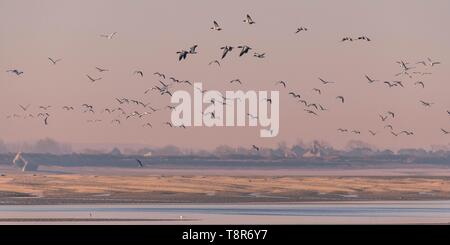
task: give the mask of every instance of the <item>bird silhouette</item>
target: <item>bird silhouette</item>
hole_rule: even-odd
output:
[[[17,70],[19,69],[13,69],[11,70],[7,70],[6,72],[14,73],[15,75],[19,76],[23,74],[25,72],[21,71]]]
[[[88,75],[86,75],[91,82],[95,82],[102,79],[101,77],[97,78],[94,78]]]
[[[229,52],[230,52],[235,48],[231,46],[225,46],[220,48],[224,51],[223,52],[221,59],[224,59],[228,53]]]
[[[222,29],[217,22],[217,21],[214,20],[213,23],[213,27],[210,28],[210,29],[218,31],[221,31]]]
[[[57,65],[55,64],[63,59],[55,59],[48,57],[48,58],[54,66],[55,65]]]
[[[251,25],[254,24],[255,24],[255,23],[249,14],[247,14],[245,19],[242,21],[245,22]]]

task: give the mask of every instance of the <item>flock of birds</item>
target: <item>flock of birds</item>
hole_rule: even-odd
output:
[[[106,121],[115,125],[119,125],[130,119],[145,119],[153,114],[163,110],[176,110],[175,106],[169,105],[159,108],[140,100],[131,98],[114,98],[117,105],[106,108],[98,108],[92,104],[72,105],[64,105],[59,107],[66,112],[75,111],[95,115],[107,114],[113,116],[109,119],[101,118],[87,120],[87,123],[98,123]],[[420,78],[432,74],[431,69],[441,64],[441,62],[429,58],[411,63],[401,60],[396,62],[400,69],[394,76],[399,78],[404,77],[415,79],[414,86],[425,88],[427,84]],[[285,94],[301,106],[303,106],[303,111],[314,117],[318,117],[329,109],[324,105],[304,98],[300,93],[289,89],[289,83],[285,81],[277,81],[273,85],[289,91]],[[157,80],[156,85],[144,91],[144,95],[155,92],[162,96],[172,96],[172,88],[177,85],[192,86],[192,82],[167,75],[161,72],[156,72],[152,74]],[[31,104],[26,105],[18,105],[20,112],[9,115],[5,118],[11,119],[20,118],[36,118],[41,119],[44,125],[50,125],[54,105],[37,105],[37,111],[30,112]],[[384,114],[379,114],[380,122],[385,123],[384,128],[395,137],[402,135],[409,136],[414,136],[414,131],[409,129],[397,129],[388,121],[396,119],[396,112],[388,111]],[[221,53],[219,58],[210,62],[209,65],[221,66],[221,61],[229,56],[237,48],[239,58],[252,53],[253,48],[245,44],[234,47],[226,46],[220,47]],[[405,80],[382,81],[366,75],[360,79],[365,79],[369,84],[382,83],[388,88],[404,88],[406,84]],[[190,56],[198,54],[198,45],[194,45],[186,49],[176,51],[178,62],[186,62]],[[318,77],[319,86],[312,89],[314,93],[321,96],[328,86],[339,86],[338,82]],[[101,67],[95,67],[98,75],[86,74],[87,81],[94,83],[102,80],[102,74],[111,70]],[[344,36],[340,42],[372,42],[372,38],[363,35],[355,37]],[[337,128],[338,132],[343,134],[350,133],[357,135],[363,134],[362,130],[357,129]],[[309,31],[309,27],[299,26],[292,32],[296,35]],[[19,77],[25,74],[22,70],[16,68],[5,71]],[[251,16],[247,14],[242,22],[249,25],[257,25]],[[109,34],[103,34],[99,37],[111,40],[118,36],[117,31]],[[215,19],[210,30],[215,31],[223,31],[223,29]],[[50,65],[58,65],[63,59],[47,57]],[[344,95],[335,95],[336,103],[343,104],[347,102]],[[253,57],[260,59],[266,58],[266,52],[254,52]],[[434,102],[419,100],[420,105],[428,108],[433,106]],[[144,71],[138,69],[132,73],[139,78],[144,78]],[[211,103],[221,103],[226,107],[228,99],[222,95],[223,101],[211,101]],[[141,126],[151,128],[155,126],[152,122],[144,121]],[[233,79],[228,83],[243,85],[241,79]],[[367,133],[373,136],[379,134],[375,130],[367,129]],[[165,121],[160,124],[169,127],[175,127],[171,122]],[[450,134],[450,130],[441,128],[442,133],[446,135]],[[261,147],[252,144],[252,150],[260,151]],[[142,161],[136,159],[140,167],[143,167]],[[209,113],[212,118],[217,116],[213,113]],[[257,116],[246,114],[252,118],[257,118]],[[270,104],[271,98],[265,98]],[[445,111],[450,117],[450,110]],[[208,90],[201,90],[202,94]],[[184,125],[178,127],[186,129]]]

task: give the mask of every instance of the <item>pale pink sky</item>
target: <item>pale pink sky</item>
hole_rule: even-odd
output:
[[[450,117],[446,112],[450,107],[450,71],[447,67],[450,53],[450,2],[445,0],[425,1],[363,1],[359,0],[335,1],[137,1],[90,0],[83,1],[42,0],[0,0],[0,71],[0,132],[1,140],[17,142],[49,137],[71,143],[134,143],[158,146],[172,144],[182,147],[209,148],[224,144],[246,147],[254,143],[269,148],[283,141],[291,144],[299,141],[323,140],[341,148],[351,139],[362,140],[379,147],[426,147],[437,144],[450,144],[450,136],[441,134],[440,128],[450,129]],[[231,128],[209,128],[169,129],[161,123],[170,120],[169,111],[157,113],[145,120],[130,120],[118,127],[110,124],[111,117],[98,113],[96,117],[80,113],[80,105],[84,103],[93,104],[98,111],[105,107],[117,107],[114,97],[135,98],[159,107],[169,104],[169,97],[142,93],[159,81],[153,74],[156,70],[183,80],[202,82],[205,89],[232,90],[280,90],[280,133],[276,138],[259,138],[259,127]],[[428,69],[433,75],[410,79],[406,77],[393,77],[400,69],[395,61],[402,59],[414,63],[428,57],[441,61],[441,65]],[[49,126],[44,126],[41,120],[5,119],[12,113],[23,114],[17,104],[31,104],[30,113],[37,113],[40,105],[53,105]],[[254,58],[252,53],[239,59],[235,50],[222,61],[221,69],[207,64],[212,60],[221,58],[220,47],[226,45],[236,46],[246,43],[257,52],[265,52],[267,57],[263,59]],[[322,104],[330,110],[315,118],[303,112],[303,107],[286,94],[290,91],[297,91],[307,100]],[[396,118],[387,122],[395,127],[395,131],[415,130],[415,137],[393,137],[378,117],[388,110],[396,112]],[[365,74],[382,81],[403,80],[405,88],[387,88],[383,83],[367,84]],[[197,43],[199,54],[188,57],[186,61],[178,62],[175,52],[189,47]],[[341,37],[366,35],[372,38],[372,42],[339,43]],[[95,66],[109,68],[111,72],[102,74],[103,79],[92,85],[87,79],[86,74],[98,77]],[[336,131],[338,127],[361,130],[362,135],[342,135]],[[21,78],[3,71],[15,68],[25,71]],[[213,20],[217,20],[224,30],[220,32],[210,30]],[[112,32],[119,32],[113,40],[106,40],[98,35]],[[248,12],[257,24],[251,26],[242,22]],[[288,81],[288,90],[273,85],[277,80]],[[78,111],[69,113],[61,110],[64,105],[74,105]],[[297,35],[293,34],[298,26],[307,26],[310,30]],[[63,58],[56,66],[51,65],[46,57]],[[435,102],[428,110],[420,105],[419,100]],[[227,82],[238,77],[244,83],[241,87]],[[106,121],[98,124],[88,124],[85,120],[98,118]],[[331,85],[322,85],[317,77],[337,82]],[[144,78],[140,79],[132,74],[137,69],[144,71]],[[425,90],[413,85],[418,80],[425,81]],[[343,94],[347,103],[341,104],[334,98]],[[154,129],[140,127],[145,121],[154,124]],[[311,90],[315,87],[322,88],[323,94],[319,96]],[[379,134],[374,137],[367,133],[368,128]],[[192,92],[192,87],[181,87]]]

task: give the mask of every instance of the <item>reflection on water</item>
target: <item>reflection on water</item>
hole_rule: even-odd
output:
[[[169,204],[147,205],[60,205],[0,206],[0,223],[60,223],[65,224],[76,223],[141,224],[253,224],[304,224],[321,223],[325,224],[368,223],[450,223],[450,201],[403,201],[401,202],[344,202],[322,203],[272,204],[235,204],[231,205],[223,204]]]

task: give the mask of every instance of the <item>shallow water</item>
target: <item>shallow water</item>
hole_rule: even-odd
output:
[[[376,224],[415,223],[450,223],[450,201],[400,201],[398,202],[344,202],[322,203],[272,204],[170,204],[146,205],[30,205],[0,206],[0,223],[5,224],[146,224]]]

